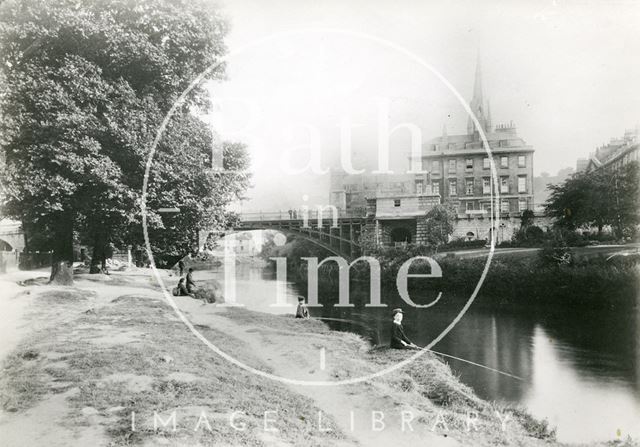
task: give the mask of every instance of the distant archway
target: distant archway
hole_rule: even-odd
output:
[[[410,231],[406,228],[402,227],[397,227],[392,230],[390,234],[392,243],[411,243],[412,236]]]
[[[6,241],[2,239],[0,239],[0,251],[13,251],[13,246],[9,243]]]

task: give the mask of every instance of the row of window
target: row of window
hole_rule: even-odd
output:
[[[454,150],[459,146],[454,143],[449,143],[447,144],[431,144],[430,147],[432,151],[438,151],[442,149]],[[512,145],[518,145],[512,143],[508,140],[500,140],[496,143],[498,147],[508,147]],[[469,142],[464,143],[464,148],[474,147],[479,143]],[[491,146],[495,146],[494,142]]]
[[[510,204],[508,200],[502,200],[500,206],[500,210],[502,213],[506,213],[510,212]],[[518,212],[522,212],[528,208],[526,199],[518,199]],[[468,201],[466,204],[466,211],[474,211],[476,210],[474,201]],[[491,204],[487,203],[483,203],[483,208],[487,213],[491,213]],[[401,199],[394,199],[394,207],[401,207]]]
[[[522,212],[528,209],[527,199],[518,199],[518,212]],[[500,206],[500,212],[505,213],[510,212],[510,204],[508,200],[502,200]],[[475,203],[471,201],[466,203],[466,211],[475,211]],[[482,207],[486,213],[491,213],[491,204],[487,203],[483,203]]]
[[[500,156],[497,161],[500,168],[509,168],[509,156]],[[452,173],[457,171],[457,159],[448,159],[448,172]],[[465,170],[470,171],[474,169],[474,158],[467,158],[464,160],[465,166]],[[526,167],[526,155],[519,155],[517,158],[517,165],[520,169]],[[440,161],[434,160],[431,164],[431,172],[440,172]],[[490,159],[487,157],[483,157],[483,169],[490,169]]]
[[[423,180],[416,180],[416,194],[440,194],[440,181],[434,181],[426,185],[426,190]],[[517,193],[527,193],[527,175],[519,175],[517,178]],[[500,179],[500,193],[509,194],[509,176],[502,176]],[[458,195],[458,183],[457,179],[449,179],[449,196],[454,196]],[[482,194],[491,194],[491,178],[486,177],[482,179]],[[470,178],[465,180],[465,195],[474,195],[474,179]]]

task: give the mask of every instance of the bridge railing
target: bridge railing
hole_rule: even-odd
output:
[[[290,210],[263,212],[257,212],[241,213],[239,216],[241,222],[270,221],[302,221],[306,217],[309,222],[317,222],[319,215],[323,221],[330,222],[334,217],[341,218],[362,218],[366,217],[366,211],[362,209],[350,210],[337,209],[337,212],[330,209],[323,209],[321,213],[318,209],[303,210]]]

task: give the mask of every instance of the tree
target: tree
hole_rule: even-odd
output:
[[[530,226],[534,223],[533,222],[535,216],[533,211],[529,209],[525,209],[522,213],[521,220],[521,229],[525,230]]]
[[[427,243],[433,246],[437,249],[439,246],[448,242],[450,236],[453,232],[455,227],[455,223],[457,215],[454,207],[449,204],[440,204],[433,207],[425,216],[426,222],[425,230]]]
[[[79,237],[90,241],[94,248],[94,258],[104,258],[105,248],[114,240],[139,239],[140,211],[140,197],[144,168],[149,146],[161,120],[180,94],[196,76],[218,60],[225,50],[223,39],[227,27],[217,14],[202,2],[190,0],[99,0],[83,3],[72,0],[8,0],[0,8],[0,70],[1,148],[5,156],[3,175],[7,183],[3,198],[5,213],[26,223],[25,227],[42,235],[39,249],[53,249],[52,280],[60,261],[70,263],[73,259],[73,240]],[[213,215],[219,215],[227,202],[204,201],[218,211],[205,211],[193,203],[213,191],[213,197],[226,198],[247,184],[214,180],[211,173],[197,175],[205,180],[178,184],[191,195],[186,205],[189,230]],[[193,116],[193,109],[206,107],[205,89],[197,88],[185,100],[183,108],[177,111],[171,131],[186,138],[182,142],[196,142],[195,158],[211,153],[210,146],[200,143],[207,126]],[[174,183],[161,181],[182,163],[181,155],[192,152],[174,140],[174,147],[159,148],[160,159],[153,167],[168,167],[168,172],[154,174],[160,186],[155,186],[156,204],[162,203],[161,197]],[[222,77],[224,71],[222,66],[210,73],[210,78]],[[155,215],[149,221],[160,229],[163,225]],[[232,161],[243,164],[240,157]]]
[[[593,172],[577,174],[558,185],[548,185],[552,193],[546,203],[546,211],[548,215],[554,218],[557,226],[573,231],[578,228],[585,227],[596,227],[600,234],[606,225],[613,227],[618,238],[634,235],[640,222],[640,215],[637,198],[640,191],[640,169],[637,162],[627,164],[620,169],[610,173],[602,169]]]
[[[601,233],[603,226],[609,221],[610,213],[610,203],[608,199],[607,182],[601,172],[579,173],[567,179],[561,184],[547,186],[551,193],[545,205],[546,214],[555,219],[555,225],[571,230],[586,226],[596,226]]]
[[[637,233],[640,222],[640,202],[638,199],[640,196],[640,166],[638,162],[633,162],[625,165],[618,171],[614,172],[609,182],[611,193],[610,193],[612,208],[611,224],[616,230],[616,234],[618,238],[629,238],[634,237]]]
[[[221,229],[230,227],[237,223],[237,216],[227,211],[226,206],[234,200],[239,199],[248,186],[249,176],[241,172],[247,168],[248,158],[245,145],[238,143],[223,142],[224,169],[228,172],[219,173],[212,168],[210,158],[212,153],[210,139],[198,120],[186,114],[183,119],[190,120],[191,124],[179,124],[174,128],[168,129],[151,171],[147,203],[149,211],[148,228],[151,247],[157,263],[163,267],[170,266],[187,253],[197,251],[198,244],[206,241],[196,241],[202,228]],[[178,206],[180,213],[160,217],[154,210],[167,206]],[[189,147],[188,151],[184,151],[180,142]]]

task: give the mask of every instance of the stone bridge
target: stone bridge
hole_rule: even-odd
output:
[[[12,250],[23,251],[25,247],[24,239],[24,235],[22,231],[20,222],[7,219],[2,219],[0,222],[0,251],[8,251]]]

